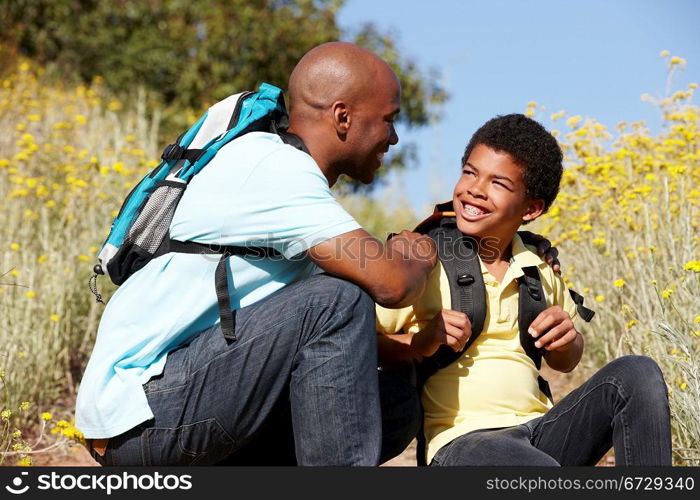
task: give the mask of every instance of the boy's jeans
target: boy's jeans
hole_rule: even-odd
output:
[[[93,457],[103,465],[207,465],[219,462],[257,437],[269,417],[286,406],[290,408],[295,439],[296,457],[299,465],[376,465],[380,459],[381,437],[381,419],[378,391],[374,303],[367,294],[354,284],[322,274],[290,285],[254,305],[238,310],[236,316],[236,341],[227,344],[218,325],[204,331],[189,343],[170,353],[162,375],[153,378],[143,385],[155,418],[110,440],[103,458],[92,451]]]
[[[431,462],[431,466],[474,465],[520,465],[553,466],[595,465],[613,445],[616,465],[635,465],[644,466],[671,465],[670,417],[666,387],[661,371],[653,360],[644,356],[625,356],[607,364],[580,387],[570,393],[543,416],[518,426],[498,429],[486,429],[474,431],[457,438],[440,449]]]

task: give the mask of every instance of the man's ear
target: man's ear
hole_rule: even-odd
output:
[[[347,104],[341,101],[336,101],[331,106],[334,127],[339,136],[344,138],[347,134],[351,123],[350,111]]]
[[[523,213],[522,218],[523,222],[529,222],[537,218],[543,213],[545,204],[543,199],[533,199],[528,201],[525,212]]]

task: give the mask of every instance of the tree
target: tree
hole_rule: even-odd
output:
[[[124,96],[131,94],[135,86],[141,85],[153,92],[166,108],[164,129],[168,136],[186,126],[183,110],[188,108],[198,114],[209,105],[241,89],[256,88],[263,81],[285,88],[289,74],[300,57],[313,46],[328,41],[346,38],[337,25],[336,16],[344,0],[115,0],[108,2],[97,0],[0,0],[0,43],[45,65],[48,71],[64,79],[71,78],[87,82],[99,75],[112,90]],[[393,38],[368,24],[351,40],[385,57],[399,75],[403,89],[401,121],[414,127],[429,123],[431,108],[446,98],[434,77],[424,75],[413,62],[398,54]],[[390,166],[403,166],[411,157],[413,149],[408,145],[395,154]]]

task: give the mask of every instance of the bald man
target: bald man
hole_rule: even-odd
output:
[[[377,375],[374,301],[386,307],[402,307],[420,294],[437,256],[431,239],[405,231],[384,245],[366,232],[335,200],[330,189],[342,173],[369,184],[388,149],[399,141],[393,123],[399,111],[400,85],[392,69],[376,55],[351,44],[335,42],[315,47],[301,59],[289,79],[290,117],[286,134],[252,132],[224,146],[203,172],[190,184],[175,212],[170,228],[171,238],[243,246],[262,233],[266,235],[265,245],[275,249],[284,258],[249,259],[234,256],[227,260],[237,340],[228,343],[222,334],[213,283],[217,260],[200,255],[172,253],[156,258],[119,288],[103,312],[94,349],[79,390],[76,412],[77,427],[85,434],[92,456],[102,465],[212,465],[258,443],[279,425],[292,425],[294,461],[301,465],[377,465],[382,452],[382,422]],[[394,423],[407,429],[415,424],[413,407]],[[385,413],[385,437],[397,431],[387,427],[388,409]]]

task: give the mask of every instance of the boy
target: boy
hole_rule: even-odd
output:
[[[555,139],[538,123],[522,115],[514,114],[491,119],[475,133],[464,152],[462,176],[454,188],[453,205],[458,231],[474,240],[485,284],[487,309],[482,331],[460,358],[428,378],[422,388],[426,463],[432,465],[594,465],[614,444],[617,465],[669,465],[671,461],[670,421],[665,382],[658,367],[649,357],[627,356],[612,362],[554,406],[538,386],[538,369],[521,344],[518,325],[519,290],[517,281],[525,267],[536,266],[548,306],[527,328],[550,368],[568,373],[580,362],[584,340],[573,324],[577,311],[564,283],[519,237],[516,230],[548,210],[557,195],[562,172],[562,153]],[[471,335],[471,324],[466,314],[451,309],[450,287],[441,262],[437,264],[420,299],[408,308],[393,310],[377,307],[380,359],[385,364],[408,359],[418,360],[433,355],[442,344],[461,352]]]

